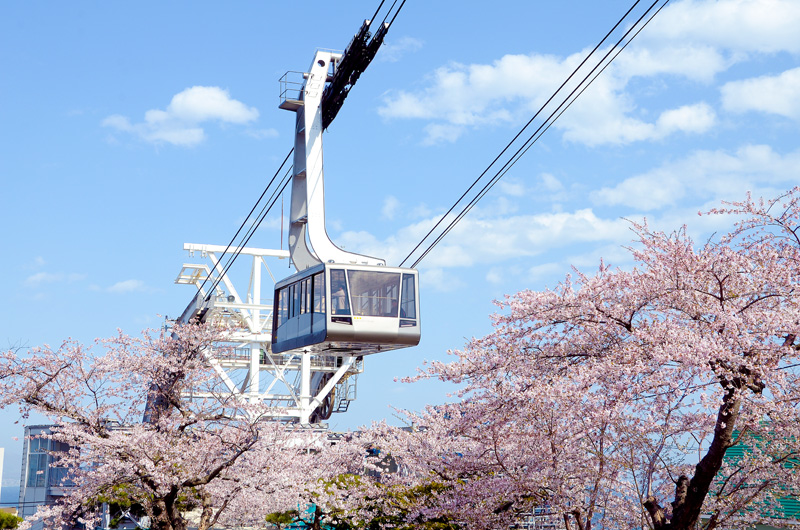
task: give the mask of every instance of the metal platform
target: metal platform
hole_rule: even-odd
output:
[[[289,258],[287,251],[250,248],[230,248],[227,252],[239,252],[240,257],[251,256],[249,287],[241,296],[220,263],[224,246],[187,244],[183,247],[192,255],[199,254],[211,264],[185,263],[175,281],[179,284],[193,285],[198,291],[177,321],[183,323],[196,321],[224,328],[227,334],[226,342],[203,353],[219,377],[222,389],[241,402],[267,404],[275,411],[269,415],[272,419],[319,425],[333,413],[346,411],[351,400],[355,400],[357,377],[364,370],[362,357],[344,352],[312,352],[308,348],[275,353],[271,351],[274,277],[270,268]],[[209,393],[200,388],[184,395],[189,399],[209,397]],[[210,289],[217,279],[219,284],[212,293]],[[269,298],[262,298],[261,292],[268,293]]]

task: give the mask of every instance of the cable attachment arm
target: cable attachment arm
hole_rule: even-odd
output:
[[[332,80],[325,90],[322,97],[322,121],[323,129],[327,129],[340,110],[350,90],[356,83],[360,76],[369,65],[380,47],[389,28],[389,24],[385,22],[381,24],[373,38],[369,41],[371,21],[365,20],[360,29],[345,50],[340,61],[336,64]]]

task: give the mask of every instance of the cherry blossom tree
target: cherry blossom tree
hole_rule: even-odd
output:
[[[631,224],[638,241],[630,250],[635,266],[619,271],[602,264],[593,276],[576,271],[553,289],[520,292],[498,303],[504,312],[493,317],[494,333],[470,341],[465,349],[451,352],[453,362],[431,362],[417,378],[435,378],[458,384],[457,402],[409,415],[422,429],[412,432],[376,427],[376,440],[408,470],[405,488],[437,483],[437,494],[416,507],[418,517],[444,517],[470,528],[498,528],[538,509],[543,516],[557,517],[566,528],[651,528],[658,530],[744,526],[780,517],[780,499],[800,494],[800,474],[793,469],[800,461],[800,221],[800,187],[774,199],[729,203],[709,215],[730,215],[736,223],[730,233],[696,245],[685,226],[672,234],[654,231],[645,224]]]
[[[219,330],[197,325],[176,325],[172,331],[147,332],[139,339],[120,334],[112,339],[98,341],[95,347],[104,351],[100,354],[69,340],[56,349],[34,348],[24,356],[13,350],[0,355],[0,406],[19,406],[23,415],[42,413],[54,421],[51,437],[72,447],[56,463],[69,469],[69,494],[58,504],[40,510],[36,516],[50,527],[61,528],[63,523],[97,522],[103,502],[135,505],[150,518],[153,529],[184,530],[189,524],[203,530],[218,524],[264,527],[267,513],[293,510],[308,503],[321,480],[349,470],[358,459],[343,445],[332,449],[324,436],[287,424],[264,420],[261,405],[249,405],[217,391],[219,383],[202,354],[224,339]],[[189,391],[204,398],[187,399]]]

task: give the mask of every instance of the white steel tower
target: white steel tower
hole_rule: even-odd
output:
[[[184,323],[196,321],[217,325],[235,324],[228,336],[227,355],[214,350],[205,352],[206,357],[230,393],[243,403],[262,403],[271,405],[273,419],[313,424],[326,420],[335,412],[344,412],[355,398],[357,375],[363,371],[363,361],[360,355],[340,351],[314,352],[304,348],[276,353],[272,352],[273,306],[272,296],[275,280],[270,267],[289,257],[298,271],[323,262],[356,263],[370,265],[385,265],[384,260],[347,252],[335,246],[326,234],[322,156],[322,133],[336,115],[350,89],[376,53],[388,28],[388,24],[383,23],[370,41],[370,21],[366,21],[344,52],[318,51],[308,72],[296,72],[298,80],[293,86],[288,74],[281,79],[282,90],[280,108],[296,112],[289,238],[289,251],[230,247],[226,253],[251,257],[249,282],[246,290],[238,290],[220,262],[225,246],[185,244],[183,248],[195,257],[197,253],[209,263],[185,263],[175,283],[194,285],[199,291],[178,320]],[[186,397],[204,397],[199,392]],[[214,290],[204,290],[205,283]]]

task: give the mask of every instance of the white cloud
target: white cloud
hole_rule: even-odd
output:
[[[656,216],[649,216],[653,228],[671,230],[690,220],[695,233],[710,233],[731,222],[716,216],[695,217],[697,212],[719,204],[720,200],[739,200],[750,190],[757,196],[772,196],[796,182],[796,169],[800,164],[800,150],[782,155],[766,145],[745,145],[733,152],[698,150],[684,159],[672,161],[652,170],[624,180],[616,186],[599,189],[589,194],[592,201],[603,206],[624,206],[627,212],[616,210],[606,218],[590,208],[584,208],[533,214],[516,212],[510,196],[475,209],[458,224],[425,259],[419,266],[426,270],[435,268],[444,283],[452,279],[441,271],[481,264],[488,267],[484,277],[488,283],[503,283],[504,269],[509,262],[520,263],[519,258],[535,257],[537,264],[524,273],[530,281],[559,281],[569,264],[594,270],[601,257],[614,266],[630,265],[630,256],[620,245],[630,244],[633,238],[628,221],[617,216],[623,215],[638,221],[643,211],[663,210]],[[438,215],[407,225],[389,237],[380,239],[365,231],[345,233],[335,239],[350,250],[387,259],[389,265],[398,265],[442,215]],[[563,194],[563,186],[551,175],[544,174],[534,189],[546,186]],[[557,262],[543,261],[554,252],[565,252],[573,255]]]
[[[722,100],[724,108],[733,112],[758,111],[776,114],[800,121],[800,67],[785,71],[776,76],[763,76],[739,81],[729,82],[721,87]]]
[[[564,187],[562,183],[553,175],[548,173],[543,173],[540,177],[541,182],[541,186],[547,191],[554,193],[563,191]]]
[[[555,278],[557,282],[563,279],[565,271],[569,271],[569,266],[561,263],[546,263],[530,267],[527,272],[527,280],[536,285],[542,284],[544,280]]]
[[[245,133],[250,136],[256,139],[273,139],[279,137],[279,133],[276,129],[270,128],[268,129],[247,130]]]
[[[386,41],[380,50],[377,55],[377,59],[382,62],[398,62],[404,55],[418,51],[423,48],[423,42],[417,39],[408,36],[404,36],[394,40]]]
[[[486,281],[493,284],[497,285],[502,284],[506,277],[505,272],[503,269],[496,267],[491,267],[485,276]]]
[[[155,143],[165,142],[175,145],[188,147],[196,145],[204,141],[206,137],[203,129],[198,127],[189,128],[178,126],[169,125],[161,127],[156,127],[154,130],[143,136],[147,141]]]
[[[686,187],[680,176],[669,170],[655,170],[646,174],[629,178],[612,188],[607,187],[591,193],[591,197],[594,202],[605,205],[618,205],[623,204],[641,211],[647,211],[667,206],[673,204],[685,195]]]
[[[421,203],[410,210],[409,214],[410,218],[415,219],[419,219],[432,216],[432,211],[425,203]]]
[[[140,280],[131,279],[127,280],[118,282],[111,286],[106,289],[107,292],[120,294],[132,292],[142,291],[146,290],[144,282]]]
[[[793,0],[685,0],[671,3],[657,15],[631,46],[616,59],[615,64],[624,77],[670,74],[683,76],[696,81],[709,82],[718,74],[755,54],[800,53],[800,41],[797,37],[797,28],[800,23],[800,4]]]
[[[629,222],[614,213],[612,217],[603,217],[590,208],[534,214],[518,213],[510,195],[502,200],[476,208],[458,224],[422,262],[421,268],[438,270],[439,289],[450,288],[454,278],[444,273],[449,269],[480,264],[491,266],[485,276],[487,283],[503,282],[503,270],[498,266],[520,258],[537,256],[537,260],[561,248],[574,255],[557,263],[540,263],[527,271],[526,276],[533,281],[558,281],[562,276],[556,272],[567,270],[569,264],[594,269],[602,256],[611,265],[627,266],[631,256],[620,246],[632,242]],[[800,150],[782,155],[766,145],[744,145],[734,152],[698,150],[685,158],[673,161],[623,181],[616,186],[599,189],[589,194],[592,201],[603,206],[626,206],[630,219],[640,219],[636,212],[664,210],[650,219],[651,226],[671,230],[691,219],[694,230],[709,234],[730,221],[714,216],[695,217],[697,212],[719,204],[719,200],[739,200],[750,189],[755,196],[773,196],[796,182],[796,169],[800,164]],[[426,218],[403,227],[390,237],[380,239],[365,231],[343,233],[335,239],[349,250],[386,259],[389,265],[398,265],[439,219],[441,215]],[[535,189],[546,186],[558,193],[564,193],[562,185],[551,175],[544,174]]]
[[[703,133],[709,130],[715,124],[715,114],[713,110],[710,106],[704,103],[700,103],[693,105],[687,105],[675,109],[664,111],[659,117],[656,123],[656,128],[662,137],[674,132]]]
[[[25,284],[29,286],[36,286],[40,285],[44,283],[52,283],[61,280],[61,275],[49,273],[41,272],[32,275],[26,278]]]
[[[553,275],[559,282],[563,279],[565,274],[573,267],[585,273],[592,274],[596,271],[601,261],[607,266],[614,268],[626,268],[634,263],[630,251],[625,247],[630,245],[635,236],[629,231],[624,240],[612,242],[608,244],[596,246],[579,254],[574,254],[565,258],[557,269],[552,270]],[[665,230],[672,230],[680,224],[666,224]]]
[[[134,130],[134,126],[130,122],[128,118],[120,115],[111,115],[103,120],[102,125],[120,130],[120,131],[131,132]]]
[[[627,233],[628,223],[621,219],[605,219],[597,217],[591,209],[530,215],[503,215],[493,211],[475,209],[459,223],[425,259],[424,264],[426,268],[445,268],[470,266],[476,263],[497,263],[522,256],[533,256],[556,248],[578,243],[605,241],[618,241]],[[381,240],[366,232],[344,232],[336,241],[352,251],[383,258],[391,265],[400,263],[430,229],[441,216],[437,216],[406,226],[389,238]]]
[[[797,37],[797,29],[800,25],[800,3],[793,0],[686,0],[672,3],[660,13],[642,34],[642,40],[648,43],[655,42],[684,43],[688,41],[729,50],[736,54],[789,52],[800,53],[800,41]]]
[[[520,197],[525,196],[528,192],[523,182],[511,176],[506,176],[504,179],[498,182],[499,189],[503,194],[514,197]]]
[[[392,196],[388,196],[384,201],[382,209],[382,214],[383,218],[390,220],[394,218],[397,212],[400,207],[400,203],[396,197]]]
[[[721,199],[740,199],[747,190],[755,191],[754,187],[770,190],[784,188],[797,182],[797,168],[800,163],[800,150],[782,156],[767,145],[745,145],[732,154],[724,151],[697,151],[684,159],[668,163],[642,174],[631,177],[612,187],[606,187],[591,193],[590,197],[596,204],[609,205],[625,205],[640,211],[648,211],[673,206],[689,195],[697,201],[717,201]]]
[[[426,136],[422,143],[425,145],[433,145],[444,142],[453,143],[463,134],[464,130],[462,127],[456,125],[442,124],[430,124],[425,127]]]
[[[681,76],[697,82],[708,83],[713,80],[714,76],[727,69],[734,63],[733,59],[716,48],[706,44],[685,42],[666,45],[664,41],[644,43],[637,40],[614,60],[614,68],[619,76],[624,79],[630,79],[636,77],[644,78],[663,75],[670,75]],[[650,30],[649,26],[642,34],[643,38]]]
[[[194,123],[211,120],[218,120],[230,123],[247,123],[258,118],[259,112],[253,107],[248,107],[239,101],[230,98],[228,91],[217,87],[194,86],[175,95],[167,109],[167,113],[170,117],[174,117],[187,122]]]
[[[604,107],[597,106],[591,97],[581,101],[573,107],[574,112],[556,126],[564,131],[564,139],[592,146],[607,144],[621,145],[639,141],[658,140],[679,132],[688,133],[702,133],[708,131],[716,121],[714,110],[704,102],[663,111],[654,123],[649,123],[627,116],[622,109],[615,109],[613,102]]]
[[[169,143],[175,145],[190,147],[201,143],[206,137],[204,129],[198,125],[205,122],[216,121],[235,124],[245,124],[258,119],[258,110],[230,97],[228,91],[217,87],[195,86],[186,89],[173,97],[166,110],[152,109],[145,112],[144,121],[139,123],[133,123],[125,116],[113,115],[106,118],[101,125],[132,134],[150,143]]]
[[[469,65],[454,63],[439,68],[431,75],[429,87],[416,94],[402,91],[388,93],[378,114],[387,118],[418,118],[439,120],[451,125],[451,130],[466,126],[512,120],[508,109],[496,106],[497,102],[537,99],[553,88],[552,80],[560,78],[565,69],[560,60],[550,56],[530,55],[507,55],[490,65],[480,64]]]
[[[42,268],[46,263],[43,257],[37,256],[29,262],[23,265],[24,270],[33,270]]]
[[[56,273],[40,272],[29,276],[25,279],[24,284],[31,287],[38,287],[44,284],[59,283],[70,283],[82,280],[86,278],[86,274],[72,273],[64,273],[58,272]]]
[[[466,284],[456,276],[447,272],[441,268],[430,268],[425,271],[423,288],[441,292],[451,292],[460,290],[467,286]]]
[[[786,52],[800,53],[800,40],[796,36],[796,28],[800,26],[800,3],[790,0],[686,0],[669,4],[642,33],[580,97],[556,124],[565,139],[593,146],[659,140],[676,133],[698,134],[708,131],[716,121],[715,113],[708,104],[701,102],[684,102],[656,110],[656,119],[650,119],[630,95],[632,81],[639,79],[660,80],[666,76],[686,78],[692,82],[709,83],[721,72],[758,54]],[[437,69],[427,78],[427,87],[416,91],[389,91],[378,113],[385,119],[426,119],[424,144],[453,142],[472,128],[519,123],[534,113],[587,54],[588,49],[566,57],[537,54],[504,56],[489,64],[450,63]],[[584,66],[572,82],[582,78],[591,66]],[[548,116],[556,106],[552,105],[543,115]],[[567,85],[565,95],[575,86]]]
[[[489,65],[479,64],[466,65],[455,63],[437,69],[431,79],[431,87],[416,93],[389,91],[378,113],[385,118],[423,119],[432,121],[424,127],[426,135],[422,143],[428,145],[455,141],[470,128],[520,121],[513,116],[531,116],[547,99],[557,86],[554,81],[566,78],[582,59],[583,52],[563,59],[540,55],[507,55]],[[631,115],[636,108],[623,91],[633,74],[613,66],[594,83],[556,124],[568,140],[592,145],[609,144],[622,144],[638,141],[660,139],[677,132],[696,133],[707,131],[714,122],[714,112],[708,104],[698,103],[664,111],[656,122],[649,123]],[[549,115],[556,107],[551,103],[543,116]],[[566,95],[574,86],[568,85],[562,94]],[[676,56],[675,65],[685,64]],[[629,60],[626,70],[633,70]]]

